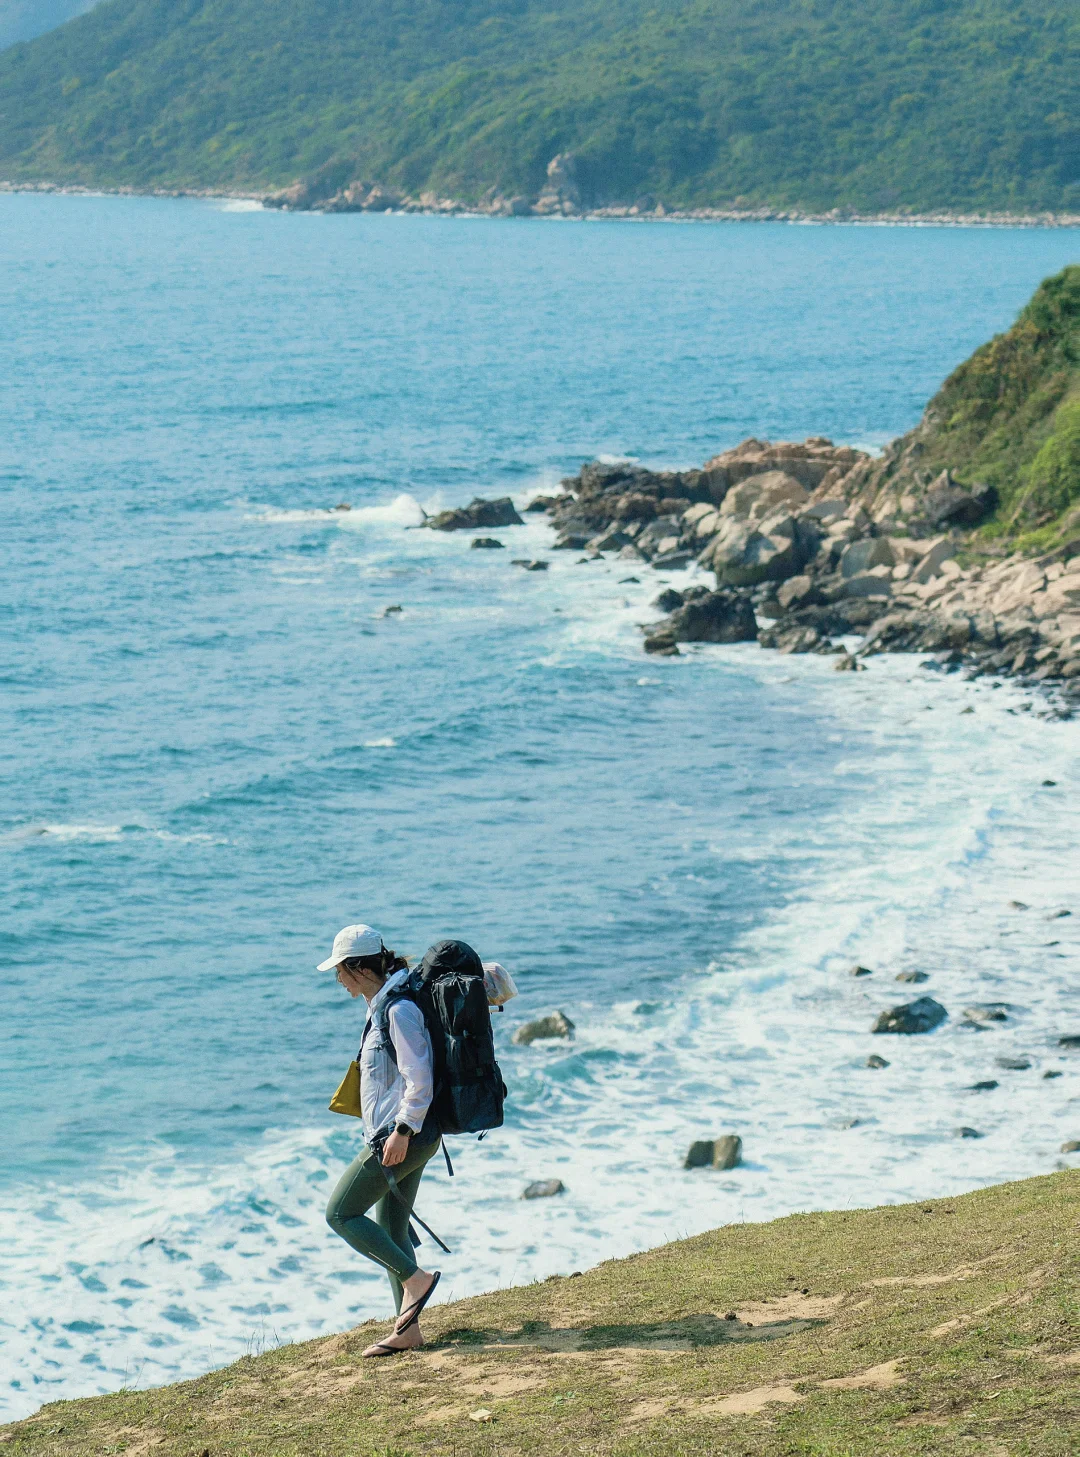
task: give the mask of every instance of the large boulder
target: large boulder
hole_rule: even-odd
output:
[[[872,537],[850,542],[842,551],[839,564],[842,577],[851,578],[858,576],[877,566],[895,567],[896,562],[892,546],[887,537]]]
[[[921,997],[915,1001],[890,1008],[880,1013],[871,1029],[872,1033],[915,1034],[929,1032],[945,1021],[948,1015],[946,1009],[932,997]]]
[[[510,497],[493,500],[474,499],[467,507],[447,510],[430,517],[424,523],[428,528],[444,531],[467,529],[501,527],[525,524],[517,512]]]
[[[730,515],[725,518],[719,532],[699,556],[699,563],[714,570],[719,585],[746,586],[768,581],[781,581],[798,574],[816,549],[817,542],[811,531],[782,508],[777,512],[759,521],[752,518]]]
[[[977,525],[997,505],[997,494],[993,487],[988,485],[976,485],[969,491],[953,481],[950,474],[946,469],[933,483],[927,491],[923,505],[926,518],[936,527],[969,527]]]
[[[731,592],[715,591],[685,601],[672,612],[665,627],[675,641],[688,642],[729,643],[756,640],[757,627],[752,605],[746,597]]]
[[[770,470],[748,477],[728,491],[720,508],[721,515],[754,520],[760,520],[776,512],[777,508],[785,506],[792,510],[804,506],[808,499],[808,492],[793,476],[781,470]]]

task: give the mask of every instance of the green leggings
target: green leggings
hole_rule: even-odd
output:
[[[409,1217],[426,1164],[440,1146],[437,1141],[419,1146],[411,1144],[405,1159],[393,1169],[408,1211],[392,1196],[374,1150],[366,1148],[345,1171],[331,1195],[326,1211],[326,1220],[330,1227],[357,1251],[387,1270],[397,1310],[400,1314],[403,1296],[402,1282],[410,1278],[417,1270],[408,1229]],[[376,1206],[374,1220],[366,1216],[372,1206]]]

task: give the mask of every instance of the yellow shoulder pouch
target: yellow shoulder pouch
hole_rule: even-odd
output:
[[[350,1064],[342,1081],[332,1098],[329,1105],[330,1111],[349,1116],[362,1117],[361,1098],[361,1078],[358,1063],[354,1060]]]

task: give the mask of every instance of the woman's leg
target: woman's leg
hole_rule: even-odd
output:
[[[356,1250],[382,1267],[400,1282],[410,1279],[418,1268],[407,1233],[408,1216],[389,1192],[387,1182],[373,1150],[365,1149],[343,1174],[331,1196],[326,1211],[326,1219],[331,1228]],[[438,1143],[410,1150],[404,1161],[395,1170],[398,1183],[411,1206],[423,1169]],[[367,1212],[381,1201],[400,1211],[402,1222],[393,1226],[399,1238],[392,1237],[380,1211],[379,1222],[367,1217]]]
[[[407,1209],[389,1194],[376,1205],[375,1216],[378,1223],[397,1247],[412,1251],[413,1247],[409,1234],[409,1214],[413,1207],[426,1164],[427,1160],[406,1175],[398,1177],[398,1186],[407,1205]],[[403,1287],[400,1277],[392,1270],[387,1271],[393,1295],[396,1313],[400,1314],[403,1300]]]

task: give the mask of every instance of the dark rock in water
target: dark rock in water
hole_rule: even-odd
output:
[[[757,628],[752,606],[747,598],[732,592],[716,591],[691,598],[685,593],[683,605],[672,612],[665,627],[676,641],[688,642],[729,643],[754,640],[757,636]]]
[[[965,1022],[974,1025],[981,1025],[1006,1021],[1011,1008],[1009,1004],[999,1003],[979,1004],[970,1006],[964,1009],[962,1015]]]
[[[472,540],[471,545],[471,549],[505,549],[503,542],[491,537],[477,537]]]
[[[899,972],[895,978],[897,982],[920,984],[929,980],[929,975],[923,971],[915,970]]]
[[[946,1009],[931,997],[922,997],[914,1002],[897,1006],[881,1012],[871,1029],[872,1033],[913,1034],[929,1032],[941,1024],[948,1016]]]
[[[1059,1037],[1058,1041],[1058,1045],[1064,1048],[1071,1048],[1080,1049],[1080,1034],[1067,1034]]]
[[[715,1139],[694,1141],[689,1148],[684,1164],[686,1169],[705,1167],[721,1170],[725,1170],[737,1166],[741,1159],[742,1139],[735,1135],[725,1135]]]
[[[850,968],[849,974],[853,977],[863,977],[873,975],[872,970],[861,965],[856,965]]]
[[[1042,787],[1056,787],[1058,782],[1051,779],[1044,779],[1042,782]],[[341,509],[340,507],[334,509]]]
[[[639,584],[641,579],[635,576],[631,576],[624,579],[619,579],[619,585],[628,584]]]
[[[397,604],[385,606],[380,616],[385,618],[402,613],[403,609],[401,605]]]
[[[984,1136],[975,1129],[965,1126],[954,1129],[954,1136],[966,1139],[977,1139]]]
[[[548,1039],[571,1039],[574,1031],[574,1025],[561,1011],[557,1011],[524,1024],[515,1031],[512,1040],[516,1045],[528,1045],[537,1040]]]
[[[550,565],[547,561],[524,559],[512,559],[511,564],[520,566],[528,571],[546,571]]]
[[[665,613],[669,613],[684,604],[684,597],[682,593],[674,589],[669,588],[660,593],[652,604]]]
[[[876,1054],[871,1054],[868,1058],[866,1064],[866,1068],[879,1069],[887,1068],[890,1064],[889,1061]]]
[[[1047,915],[1044,919],[1053,920],[1071,917],[1071,911],[1067,909],[1060,909]]]
[[[694,558],[692,552],[673,551],[656,556],[653,560],[652,564],[655,569],[662,570],[678,570],[688,565]]]
[[[524,524],[517,512],[510,497],[505,497],[490,501],[477,498],[467,507],[448,510],[428,518],[424,524],[431,529],[446,531],[483,527],[488,528]]]
[[[581,551],[588,547],[590,539],[585,534],[570,532],[559,536],[553,544],[552,549]]]
[[[995,1059],[996,1065],[1005,1070],[1023,1071],[1030,1070],[1032,1063],[1030,1059],[1025,1057],[1016,1057],[1000,1056]]]
[[[1029,909],[1029,905],[1018,900],[1011,900],[1008,904],[1011,909],[1020,910],[1025,910]]]
[[[990,1091],[996,1089],[999,1085],[998,1081],[990,1079],[979,1081],[969,1087],[969,1091]]]
[[[1048,1080],[1055,1079],[1064,1075],[1060,1070],[1048,1070],[1043,1073],[1043,1079]]]
[[[1067,1153],[1080,1152],[1080,1140],[1068,1140],[1060,1146],[1060,1152]]]
[[[834,664],[834,671],[865,671],[865,665],[854,656],[850,654],[845,650],[842,650]]]
[[[565,1192],[565,1186],[560,1179],[549,1179],[531,1182],[523,1192],[521,1198],[528,1200],[551,1197]]]
[[[670,631],[664,630],[651,633],[645,638],[644,649],[646,653],[659,656],[676,656],[681,655],[673,635]]]
[[[525,508],[526,513],[541,512],[546,512],[562,502],[565,498],[561,496],[547,496],[541,495],[534,498]]]

